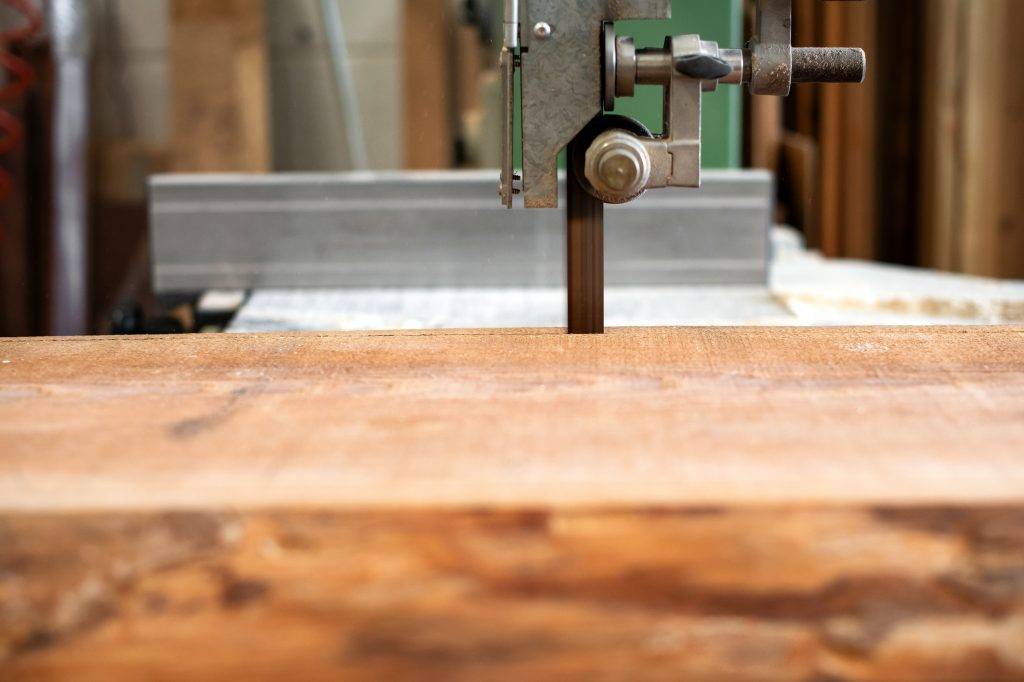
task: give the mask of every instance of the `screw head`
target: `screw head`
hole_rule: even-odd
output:
[[[546,40],[553,35],[553,29],[551,25],[546,22],[537,22],[533,29],[533,35],[540,40]]]

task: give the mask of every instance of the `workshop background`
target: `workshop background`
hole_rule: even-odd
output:
[[[496,65],[498,0],[338,0],[336,5],[311,0],[71,0],[85,19],[68,38],[45,21],[51,3],[3,0],[0,22],[7,86],[2,92],[0,221],[0,335],[138,331],[166,305],[150,293],[147,239],[147,177],[160,172],[265,172],[498,167],[499,93]],[[1024,80],[1012,55],[1014,37],[1024,34],[1024,3],[1019,0],[874,0],[858,4],[797,0],[795,44],[865,46],[871,67],[864,87],[801,86],[790,99],[750,98],[738,88],[723,89],[708,102],[705,160],[710,167],[762,167],[778,172],[778,221],[794,225],[824,256],[868,259],[1004,278],[1024,278]],[[726,44],[737,44],[751,18],[750,4],[735,0],[677,0],[672,26],[634,26],[639,42],[684,27]],[[340,16],[351,79],[339,77],[328,30]],[[628,110],[656,127],[660,124],[657,91]],[[85,284],[63,294],[69,272]],[[87,138],[73,146],[75,125],[86,125]]]

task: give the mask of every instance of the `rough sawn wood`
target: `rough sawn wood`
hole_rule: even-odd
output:
[[[697,329],[619,330],[590,340],[551,331],[108,338],[0,341],[0,473],[0,509],[192,508],[213,505],[601,505],[1016,501],[1024,490],[1024,329]]]
[[[944,680],[1024,679],[1024,330],[1020,329],[677,329],[617,330],[598,338],[539,331],[0,340],[0,679],[125,679],[552,678]]]

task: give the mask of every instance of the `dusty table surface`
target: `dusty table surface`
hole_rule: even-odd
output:
[[[739,503],[924,503],[1021,501],[1024,488],[1024,328],[867,328],[855,329],[665,328],[615,330],[601,337],[570,337],[553,330],[91,338],[0,340],[0,509],[163,509],[225,504],[240,506],[309,505],[590,506]]]
[[[569,337],[554,331],[0,340],[0,678],[97,680],[362,679],[1012,680],[1024,675],[1024,329],[692,329],[615,330],[604,337]]]

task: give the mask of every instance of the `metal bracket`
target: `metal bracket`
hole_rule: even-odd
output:
[[[662,85],[665,90],[664,133],[651,139],[626,130],[612,129],[600,135],[587,155],[586,173],[595,196],[608,203],[620,203],[632,200],[648,189],[670,186],[699,188],[701,180],[701,125],[702,93],[715,90],[719,83],[748,84],[754,94],[788,95],[793,82],[862,82],[866,68],[864,51],[854,48],[793,48],[791,44],[791,0],[761,0],[758,4],[758,34],[749,49],[719,49],[718,43],[702,40],[695,34],[667,38],[665,49],[636,49],[631,38],[616,36],[613,25],[605,25],[602,43],[604,56],[604,97],[606,105],[617,97],[632,95],[636,84]]]
[[[692,78],[673,68],[671,79],[666,87],[664,121],[665,119],[664,153],[670,155],[669,173],[664,181],[664,185],[651,183],[649,187],[669,186],[686,187],[699,187],[701,182],[701,161],[702,147],[701,140],[702,94],[705,81]],[[719,56],[717,43],[702,42],[698,35],[684,35],[671,38],[666,43],[673,65],[686,56],[696,55]],[[662,165],[655,160],[654,167]]]
[[[632,96],[635,84],[657,84],[665,87],[665,132],[660,138],[640,140],[652,155],[648,188],[668,186],[696,187],[700,184],[701,132],[701,93],[716,89],[719,84],[747,84],[753,94],[787,96],[794,82],[862,82],[866,68],[863,50],[852,48],[793,48],[792,43],[792,0],[758,0],[756,34],[746,49],[719,49],[717,44],[689,35],[668,38],[665,49],[637,50],[629,37],[616,37],[613,22],[622,19],[657,19],[670,17],[670,0],[594,0],[586,2],[555,0],[505,0],[505,43],[501,58],[505,103],[500,195],[505,206],[512,207],[514,195],[522,191],[526,208],[557,207],[556,170],[558,153],[602,110],[612,111],[616,96]],[[517,70],[522,76],[522,135],[523,165],[521,182],[513,167],[515,78]],[[633,197],[626,193],[616,199],[623,202]]]
[[[751,93],[757,95],[789,96],[793,82],[850,83],[862,82],[866,68],[865,57],[862,50],[851,48],[795,48],[792,44],[792,0],[758,0],[756,16],[756,35],[749,45],[748,51],[750,64],[749,87]],[[857,0],[829,0],[834,1],[861,1]]]
[[[752,94],[786,96],[790,93],[792,81],[792,0],[759,0],[756,13],[756,37],[750,42],[751,64],[750,89]]]
[[[557,161],[559,153],[603,108],[601,32],[605,23],[630,19],[666,19],[671,17],[671,0],[592,0],[585,2],[568,2],[564,0],[506,0],[506,41],[502,58],[504,84],[513,83],[516,69],[521,74],[523,159],[522,176],[524,203],[527,208],[552,208],[558,205]],[[503,158],[500,194],[504,205],[510,206],[516,188],[512,157],[513,148],[512,117],[513,85],[506,96],[506,124],[503,134]],[[514,28],[508,23],[516,18],[519,24]],[[518,51],[518,67],[514,59]]]

